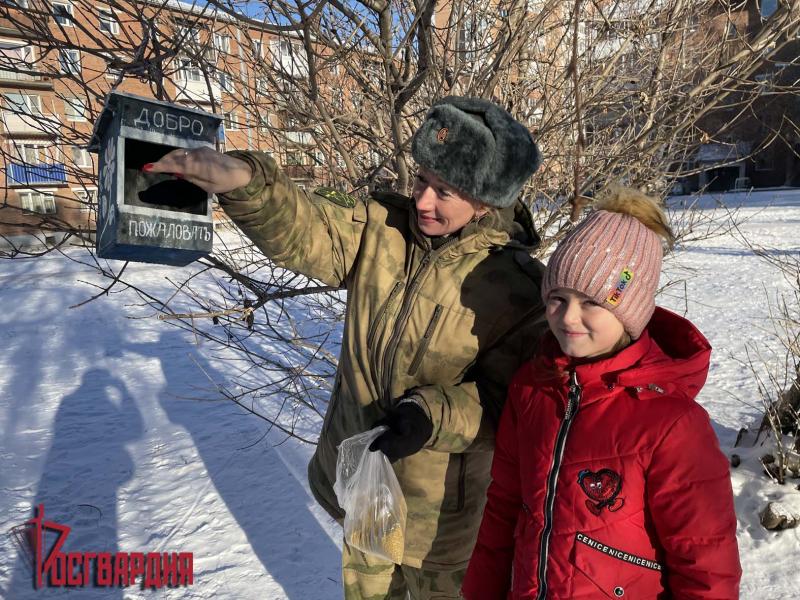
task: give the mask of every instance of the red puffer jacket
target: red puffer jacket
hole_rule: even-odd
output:
[[[488,498],[477,542],[463,585],[463,594],[468,600],[567,599],[737,599],[741,572],[736,539],[736,523],[728,464],[720,449],[706,412],[693,400],[706,380],[711,347],[701,333],[685,319],[658,307],[647,329],[637,341],[610,359],[572,366],[551,335],[546,337],[539,357],[523,366],[512,381],[498,433]]]

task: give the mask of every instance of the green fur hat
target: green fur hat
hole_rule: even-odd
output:
[[[541,162],[541,155],[528,129],[498,105],[482,98],[449,96],[435,102],[412,141],[412,155],[417,164],[430,170],[454,187],[490,206],[504,208],[513,204],[526,181],[536,170]]]

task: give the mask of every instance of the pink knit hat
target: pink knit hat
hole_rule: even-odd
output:
[[[671,244],[674,239],[663,212],[655,200],[635,190],[617,187],[610,189],[599,197],[592,212],[562,240],[549,260],[543,282],[542,296],[546,303],[550,291],[557,288],[569,288],[583,293],[614,314],[632,339],[638,339],[655,310],[655,294],[659,280],[663,256],[662,238]]]

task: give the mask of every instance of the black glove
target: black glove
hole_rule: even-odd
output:
[[[433,432],[433,426],[424,409],[413,402],[404,402],[393,408],[385,418],[380,420],[376,425],[385,425],[390,428],[382,434],[369,445],[369,451],[382,451],[391,462],[414,454],[423,448],[430,438]]]

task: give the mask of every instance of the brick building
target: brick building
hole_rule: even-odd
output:
[[[300,42],[268,26],[237,20],[206,8],[173,1],[167,5],[142,3],[106,5],[74,0],[17,0],[0,8],[0,143],[3,162],[0,177],[5,192],[0,208],[0,233],[8,245],[28,241],[30,234],[42,231],[53,240],[68,230],[90,230],[94,227],[97,157],[85,150],[95,119],[102,109],[105,96],[112,89],[181,103],[224,116],[224,127],[218,140],[219,149],[258,149],[270,151],[299,186],[315,185],[325,181],[325,173],[311,143],[310,134],[286,115],[271,98],[274,87],[291,85],[293,79],[308,75]]]
[[[97,159],[84,149],[109,89],[186,104],[224,116],[224,128],[218,148],[268,150],[300,186],[329,185],[346,162],[337,158],[336,142],[352,151],[349,173],[383,173],[393,163],[386,123],[374,118],[384,95],[381,63],[355,42],[345,51],[357,54],[338,62],[325,56],[343,52],[314,45],[318,60],[310,77],[302,39],[290,32],[246,18],[234,18],[210,8],[176,2],[116,2],[111,6],[88,0],[5,0],[0,6],[0,178],[5,187],[0,210],[0,235],[9,238],[43,230],[49,235],[72,229],[92,231]],[[746,119],[739,116],[735,127],[725,126],[740,108],[735,104],[709,113],[697,129],[709,138],[679,168],[695,172],[681,181],[686,189],[800,184],[794,96],[785,93],[799,79],[795,59],[800,45],[794,38],[782,46],[752,80],[759,93]],[[563,83],[569,55],[554,53],[554,39],[563,39],[568,7],[565,3],[535,27],[518,56],[518,69],[502,92],[536,132],[541,122],[558,132],[559,125],[545,120],[573,97]],[[499,5],[490,11],[445,0],[432,15],[434,45],[445,82],[477,81],[476,72],[491,78],[493,65],[481,63],[482,50],[496,41],[493,32],[505,22],[526,23],[544,2],[534,2],[510,12]],[[775,4],[751,0],[706,22],[685,24],[704,43],[713,38],[731,57],[759,32]],[[584,115],[584,131],[591,153],[594,138],[601,152],[618,127],[627,125],[612,102]],[[580,49],[591,48],[599,61],[622,43],[603,33],[606,20],[587,8],[579,25]],[[604,83],[625,102],[636,101],[638,58],[622,58]],[[568,167],[575,140],[568,136],[547,148],[551,173]],[[325,120],[357,123],[361,134],[336,136],[334,127],[325,128]],[[313,104],[315,93],[328,114],[312,106],[313,117],[304,123],[298,104]],[[613,17],[637,24],[636,0]],[[365,133],[378,141],[359,153]],[[560,94],[551,93],[557,83],[564,88]],[[597,46],[601,34],[607,49]]]
[[[800,35],[790,30],[760,51],[764,57],[764,64],[749,76],[749,81],[742,91],[734,94],[719,108],[700,121],[699,126],[707,138],[685,167],[696,172],[682,181],[683,192],[704,189],[711,191],[789,186],[800,187],[800,105],[797,101],[797,91],[800,80],[800,64],[796,61],[800,53]],[[768,24],[768,20],[778,8],[778,2],[748,0],[731,14],[719,14],[709,26],[715,31],[726,57],[731,59],[741,52],[749,52],[752,43]]]

